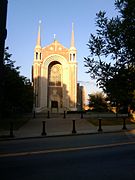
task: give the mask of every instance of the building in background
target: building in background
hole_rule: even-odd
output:
[[[44,112],[48,110],[52,111],[53,112],[62,112],[65,110],[70,110],[74,111],[77,110],[77,63],[76,58],[77,51],[75,47],[74,36],[74,28],[72,24],[71,44],[69,49],[64,47],[64,46],[57,41],[54,36],[54,40],[51,44],[41,48],[40,23],[39,26],[37,41],[36,46],[34,52],[34,60],[32,68],[32,77],[34,89],[34,107],[36,112]]]
[[[80,83],[77,83],[77,108],[79,111],[83,110],[87,110],[87,109],[86,100],[87,102],[86,94],[86,90],[85,86],[80,85]]]

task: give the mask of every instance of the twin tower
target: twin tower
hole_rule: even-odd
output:
[[[54,40],[51,44],[44,47],[41,47],[41,36],[40,23],[39,25],[38,34],[36,46],[34,52],[34,60],[32,68],[32,75],[34,91],[34,107],[36,112],[44,112],[50,110],[48,111],[57,112],[62,112],[66,110],[73,110],[71,111],[77,110],[77,68],[76,55],[77,51],[75,47],[74,40],[74,28],[72,23],[72,27],[71,42],[70,48],[66,48],[55,39]]]

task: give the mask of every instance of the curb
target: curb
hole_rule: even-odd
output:
[[[106,131],[96,132],[84,133],[86,132],[82,133],[75,133],[67,134],[51,135],[43,135],[35,136],[21,137],[17,137],[13,136],[15,137],[10,137],[9,135],[5,136],[7,135],[4,136],[0,136],[0,141],[6,141],[19,140],[23,140],[36,139],[49,138],[62,137],[73,136],[86,135],[90,135],[103,134],[116,133],[127,132],[131,130],[116,130],[114,131]]]

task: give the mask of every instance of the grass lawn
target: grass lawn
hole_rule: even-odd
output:
[[[123,125],[123,119],[121,118],[102,118],[101,124],[104,126],[110,126],[113,125],[111,126],[119,125]],[[94,125],[97,126],[99,125],[99,120],[96,118],[92,118],[88,119],[89,122]],[[126,124],[135,124],[128,119],[128,118],[126,120]]]
[[[10,128],[10,123],[13,122],[13,129],[16,130],[20,128],[22,126],[31,119],[29,118],[31,117],[26,116],[22,116],[22,117],[8,118],[7,118],[0,120],[0,131],[3,130],[9,130]]]

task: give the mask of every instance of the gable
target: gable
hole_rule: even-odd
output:
[[[44,60],[47,56],[48,56],[52,54],[58,54],[64,56],[67,60],[69,57],[69,52],[68,48],[66,48],[61,44],[57,41],[55,40],[53,43],[43,48],[42,49],[42,56]]]

